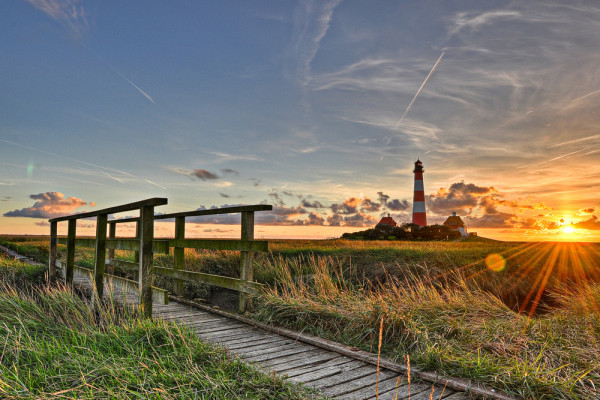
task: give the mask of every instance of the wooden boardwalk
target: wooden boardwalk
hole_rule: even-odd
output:
[[[379,373],[378,398],[375,391],[377,376],[377,369],[374,365],[328,350],[254,327],[248,324],[230,318],[176,302],[171,301],[167,306],[154,303],[152,316],[193,328],[199,337],[203,340],[224,346],[232,353],[251,363],[258,365],[262,369],[286,377],[290,381],[303,384],[315,388],[328,397],[339,399],[380,399],[384,400],[405,399],[417,400],[439,399],[452,400],[463,400],[468,398],[465,394],[437,385],[413,382],[409,386],[405,375],[382,368]],[[107,279],[107,292],[112,291],[114,298],[119,301],[123,300],[130,304],[137,304],[138,294],[129,288],[123,291],[116,280],[114,285]],[[75,267],[74,284],[92,289],[91,278]]]

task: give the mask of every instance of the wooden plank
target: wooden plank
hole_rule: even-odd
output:
[[[245,326],[249,330],[245,335],[238,337],[228,337],[222,341],[226,346],[236,346],[243,343],[250,343],[254,341],[264,340],[268,338],[279,338],[275,335],[271,336],[265,336],[262,332],[258,331],[253,328]],[[205,336],[209,338],[215,334],[206,334],[202,336]],[[215,338],[215,341],[220,341],[219,338]]]
[[[107,214],[101,214],[97,216],[96,227],[96,244],[95,251],[94,274],[94,288],[99,300],[102,299],[104,288],[104,273],[106,261],[106,247],[107,225]],[[69,223],[77,221],[75,220],[69,220]]]
[[[258,346],[271,345],[279,343],[287,339],[284,338],[275,336],[276,337],[266,337],[257,335],[249,340],[243,341],[239,341],[235,343],[227,343],[226,346],[230,349],[234,351],[238,349],[245,349],[254,348]]]
[[[321,390],[327,388],[337,386],[343,384],[352,380],[356,380],[362,378],[366,376],[375,376],[376,370],[370,365],[363,364],[363,365],[353,369],[344,371],[344,372],[332,376],[311,381],[307,385],[311,387],[315,387]]]
[[[295,382],[306,382],[337,374],[339,373],[344,366],[347,368],[353,368],[351,363],[354,363],[355,366],[363,364],[361,362],[342,356],[338,355],[338,357],[324,363],[301,367],[299,367],[289,370],[284,371],[283,374],[287,376],[291,380]]]
[[[195,331],[199,334],[209,333],[219,331],[225,331],[240,326],[230,321],[224,321],[222,322],[217,322],[208,324],[198,325],[194,322],[194,327]]]
[[[182,216],[187,217],[209,215],[224,214],[244,212],[265,211],[272,210],[272,205],[266,205],[261,204],[257,205],[241,206],[229,207],[225,207],[213,209],[203,210],[198,210],[186,212],[181,212],[157,215],[154,219],[169,219],[178,217]]]
[[[181,247],[174,247],[174,270],[185,270],[185,248]],[[184,240],[185,238],[185,216],[179,216],[175,218],[175,241]],[[184,281],[178,279],[174,279],[173,284],[173,290],[176,295],[181,296],[184,294]]]
[[[119,269],[127,271],[138,271],[139,267],[139,263],[126,261],[122,260],[116,260],[112,258],[108,258],[106,261],[106,265],[110,265]],[[114,250],[110,250],[113,251],[114,253]]]
[[[349,380],[344,381],[332,386],[327,386],[323,391],[325,394],[333,397],[342,395],[348,393],[354,392],[358,390],[371,387],[375,390],[377,383],[377,376],[376,369],[374,369],[369,366],[370,374],[359,377],[353,377]],[[380,370],[379,381],[382,383],[387,380],[397,380],[397,374],[386,370]],[[324,378],[322,382],[328,382],[328,380],[333,378]],[[309,385],[313,385],[319,381],[314,381]],[[346,374],[345,378],[352,375],[353,374]]]
[[[245,293],[256,295],[260,294],[265,286],[262,284],[254,282],[247,282],[243,280],[229,277],[198,272],[181,270],[177,270],[170,268],[158,267],[154,267],[154,273],[176,279],[198,283],[204,283],[220,287],[236,290]]]
[[[226,332],[220,332],[216,333],[214,332],[203,334],[202,337],[209,341],[214,338],[214,341],[222,344],[228,347],[230,342],[247,336],[254,333],[252,329],[246,326],[241,326],[234,330],[230,330]]]
[[[103,214],[107,215],[117,213],[139,209],[147,206],[151,207],[163,205],[167,204],[168,200],[165,198],[152,198],[140,201],[121,205],[90,212],[77,214],[55,218],[49,220],[50,222],[59,221],[73,220],[91,217],[96,217]]]
[[[49,277],[52,281],[56,278],[56,274],[57,246],[57,222],[50,222],[50,234],[49,257]]]
[[[283,364],[292,363],[304,359],[319,355],[320,354],[324,354],[325,350],[317,348],[310,346],[306,346],[305,344],[294,342],[294,346],[304,346],[304,352],[294,356],[287,360],[286,361],[286,357],[268,360],[262,363],[261,364],[270,368],[279,365]]]
[[[139,286],[140,304],[146,317],[152,318],[152,294],[151,287],[152,283],[153,251],[154,219],[154,206],[143,206],[140,211],[140,222],[141,226],[140,231],[141,233],[139,241],[140,260],[139,269],[139,279],[138,277]]]
[[[253,281],[253,268],[254,252],[250,251],[242,251],[240,259],[240,276],[241,280],[251,282]],[[241,221],[241,237],[242,241],[250,241],[254,239],[254,212],[247,212],[242,212]],[[244,293],[240,293],[239,298],[239,310],[240,314],[244,313],[252,310],[252,303],[251,298]]]
[[[302,345],[293,345],[284,351],[276,353],[270,353],[262,355],[258,355],[250,357],[245,357],[245,359],[253,362],[257,362],[264,366],[266,364],[270,361],[278,358],[287,357],[287,359],[291,359],[297,354],[306,352],[308,350]]]
[[[118,281],[120,285],[132,290],[136,293],[139,293],[139,282],[113,275],[105,274],[105,279],[113,281]],[[160,304],[169,304],[169,294],[166,290],[152,286],[151,289],[151,295],[153,300]],[[139,295],[137,296],[138,300],[139,300]]]
[[[71,283],[73,280],[73,275],[75,252],[76,224],[76,220],[70,220],[68,223],[67,251],[66,261],[65,278],[66,283]]]
[[[397,388],[396,384],[399,380],[396,378],[393,378],[385,380],[379,382],[378,391],[380,398],[389,399],[394,399],[397,392],[398,396],[398,400],[408,399],[407,391],[405,387],[406,381],[401,378]],[[343,395],[337,396],[336,399],[353,400],[370,400],[376,398],[375,386],[369,386]]]
[[[107,249],[115,249],[139,252],[140,244],[138,238],[120,238],[112,239],[108,238],[105,245]],[[169,240],[155,240],[153,243],[153,251],[156,253],[169,254]],[[95,248],[96,243],[95,239],[81,238],[75,240],[75,246],[80,247]],[[68,244],[68,238],[58,238],[58,244]],[[135,260],[137,257],[133,256]]]
[[[236,325],[232,326],[223,326],[207,328],[202,330],[196,330],[196,332],[200,335],[212,333],[224,333],[233,330],[239,329],[240,327]]]
[[[318,364],[335,359],[340,357],[338,354],[321,350],[321,351],[310,354],[307,353],[305,357],[300,356],[299,358],[295,360],[290,362],[280,363],[274,363],[268,366],[270,369],[280,374],[288,370],[295,368]]]
[[[109,224],[109,238],[111,239],[115,239],[116,237],[116,224]],[[111,260],[115,259],[115,250],[113,249],[108,249],[107,254],[107,258]],[[110,264],[107,262],[108,267],[109,265],[108,272],[114,275],[114,265]]]
[[[379,389],[379,394],[386,394],[395,396],[399,399],[413,399],[417,395],[424,393],[429,396],[432,384],[428,383],[414,383],[408,384],[404,376],[402,376],[398,385],[396,387],[397,378],[388,381],[380,382]],[[350,393],[349,399],[354,399],[355,393]],[[369,388],[372,394],[375,392],[375,387]]]
[[[248,358],[260,355],[265,355],[270,353],[281,352],[290,349],[295,343],[288,340],[284,339],[280,341],[266,343],[262,342],[260,344],[254,343],[254,346],[245,346],[239,347],[234,351],[238,354]]]
[[[248,239],[250,240],[220,239],[170,239],[167,244],[171,247],[191,248],[198,249],[226,250],[239,251],[259,251],[264,252],[268,251],[268,241],[256,240]]]

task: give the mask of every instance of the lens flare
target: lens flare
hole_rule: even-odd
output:
[[[493,271],[498,272],[502,271],[505,267],[506,262],[503,256],[499,254],[495,253],[493,253],[486,256],[485,261],[487,268]]]

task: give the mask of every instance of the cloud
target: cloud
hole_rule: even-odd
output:
[[[320,202],[316,200],[312,202],[306,199],[302,199],[301,202],[302,207],[309,208],[325,208],[325,206]]]
[[[219,195],[224,198],[230,198],[231,196],[227,194],[223,193],[220,192]]]
[[[449,35],[453,35],[464,29],[477,30],[483,26],[502,19],[507,20],[522,19],[523,17],[522,13],[518,11],[506,10],[494,10],[478,14],[471,12],[458,12],[452,19],[453,26],[449,31]]]
[[[340,0],[319,1],[311,0],[309,1],[300,3],[296,11],[293,36],[296,38],[293,48],[293,56],[295,60],[295,73],[301,85],[307,86],[311,79],[311,64],[317,53],[320,47],[321,42],[328,31],[335,7],[342,1]]]
[[[35,225],[45,227],[49,227],[50,225],[50,223],[46,221],[38,221],[34,222]]]
[[[175,168],[169,167],[168,169],[179,174],[187,176],[193,179],[195,178],[199,179],[203,181],[210,180],[216,180],[221,178],[215,173],[209,171],[205,169],[197,169],[189,170],[181,168]]]
[[[220,169],[223,174],[228,174],[239,175],[239,171],[229,168]]]
[[[377,192],[379,201],[385,209],[388,209],[392,211],[403,211],[409,209],[412,204],[406,200],[394,199],[390,200],[390,196],[385,194],[382,192]]]
[[[518,219],[515,214],[500,212],[497,211],[492,214],[485,214],[481,216],[472,217],[466,216],[465,218],[468,227],[491,228],[512,228],[516,226],[518,222]]]
[[[595,207],[591,207],[587,208],[583,208],[578,211],[578,215],[587,215],[592,214],[598,209]]]
[[[363,227],[372,226],[379,221],[372,216],[367,214],[362,213],[358,213],[351,215],[346,216],[336,213],[327,218],[328,225],[333,226]]]
[[[355,197],[351,197],[340,204],[335,203],[330,206],[331,210],[335,213],[346,214],[353,214],[358,212],[358,207],[361,203],[361,200]]]
[[[589,219],[578,223],[572,224],[572,227],[579,229],[594,230],[600,230],[600,222],[596,216],[592,215],[593,216]]]
[[[437,214],[448,215],[453,211],[465,211],[469,213],[477,206],[482,195],[488,194],[497,192],[493,187],[488,187],[478,186],[472,183],[466,184],[462,180],[461,182],[453,183],[448,189],[444,188],[440,188],[437,193],[426,196],[426,204],[429,210]],[[483,205],[484,209],[487,205],[485,200]]]
[[[5,217],[17,217],[40,218],[47,219],[54,218],[66,215],[73,214],[76,209],[88,205],[88,203],[78,198],[74,197],[64,198],[64,194],[59,192],[47,192],[35,195],[31,195],[28,197],[36,201],[33,206],[19,210],[10,211],[4,214]],[[96,204],[92,202],[90,205]]]
[[[307,219],[304,222],[305,225],[317,225],[321,226],[325,224],[325,219],[318,214],[314,213],[315,212],[310,212]]]
[[[76,36],[81,37],[87,28],[88,24],[85,11],[81,0],[25,0],[37,9],[43,12],[56,21],[65,24],[73,31]]]

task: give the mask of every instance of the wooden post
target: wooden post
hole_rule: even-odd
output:
[[[111,239],[115,239],[116,237],[116,224],[117,223],[113,222],[109,224],[109,238]],[[109,262],[114,263],[115,254],[115,250],[114,248],[110,248],[107,252],[107,258],[111,261]],[[114,264],[111,264],[108,271],[110,274],[114,274]]]
[[[136,234],[135,239],[140,239],[140,228],[141,224],[139,220],[135,223],[135,228]],[[134,262],[139,263],[140,261],[140,252],[135,250],[134,255]],[[134,272],[133,273],[133,279],[137,281],[139,278],[139,270]]]
[[[185,269],[185,248],[181,247],[174,247],[174,270],[181,270]],[[181,240],[185,239],[185,216],[178,216],[175,220],[175,240]],[[184,294],[184,281],[177,279],[173,279],[173,290],[176,295],[181,296]]]
[[[153,252],[154,216],[154,206],[143,206],[140,211],[139,227],[140,235],[140,239],[139,276],[138,280],[139,284],[139,292],[140,304],[146,317],[152,318],[152,280]]]
[[[74,265],[75,251],[76,227],[76,219],[69,219],[68,224],[67,253],[65,275],[65,280],[68,284],[73,282]]]
[[[241,251],[240,270],[240,279],[247,281],[253,281],[253,266],[254,252],[250,251]],[[254,212],[242,212],[241,225],[241,241],[254,240]],[[251,310],[252,307],[251,298],[244,293],[240,293],[239,298],[239,312],[243,313],[247,310]]]
[[[97,216],[96,229],[95,265],[94,266],[94,287],[98,297],[98,300],[102,299],[104,287],[104,276],[106,257],[106,247],[107,225],[107,214],[101,214]]]
[[[49,259],[49,280],[52,281],[56,278],[56,269],[57,247],[57,223],[58,222],[54,221],[50,223],[50,236]]]

